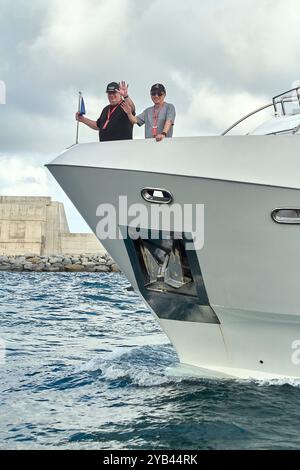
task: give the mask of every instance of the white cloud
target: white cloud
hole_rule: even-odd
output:
[[[27,56],[27,60],[37,69],[47,74],[48,78],[56,78],[57,69],[50,67],[52,63],[64,68],[73,67],[78,71],[82,66],[84,76],[90,71],[86,69],[95,61],[103,60],[103,58],[112,59],[110,50],[116,51],[122,47],[122,37],[126,31],[128,2],[121,0],[100,1],[90,0],[74,0],[70,2],[63,2],[59,0],[51,0],[48,9],[47,21],[40,33],[34,41],[29,43],[25,41],[19,44],[19,51]],[[44,65],[41,69],[41,60]]]
[[[212,83],[207,82],[202,84],[199,88],[193,84],[192,80],[186,77],[184,78],[179,72],[174,72],[172,76],[174,80],[185,95],[190,94],[192,89],[193,97],[186,110],[184,120],[179,124],[183,131],[184,136],[189,128],[192,135],[219,134],[239,119],[263,105],[268,103],[268,97],[258,96],[245,91],[244,92],[228,93],[216,88]],[[237,133],[246,133],[255,127],[261,122],[262,118],[259,115],[250,121],[250,130],[248,125],[240,125],[237,129]]]
[[[54,156],[50,155],[46,156],[37,154],[33,155],[23,154],[22,156],[18,155],[10,155],[0,154],[0,160],[1,168],[6,170],[1,172],[0,177],[0,194],[10,196],[22,196],[26,195],[35,196],[49,196],[53,199],[64,203],[65,208],[71,232],[84,232],[91,231],[76,209],[50,174],[44,165],[47,162],[52,160]]]
[[[48,194],[48,180],[45,171],[40,162],[33,157],[24,155],[24,157],[14,156],[0,155],[1,167],[6,170],[0,173],[0,183],[1,193],[7,195],[22,195],[26,194],[43,196]]]
[[[105,102],[105,86],[108,81],[126,79],[130,84],[130,90],[139,111],[150,105],[149,90],[152,83],[162,80],[167,86],[168,100],[175,104],[177,111],[175,135],[192,135],[218,131],[252,103],[256,105],[262,98],[269,100],[272,95],[289,88],[292,81],[298,78],[299,51],[297,45],[300,39],[298,0],[230,0],[216,2],[192,0],[175,4],[172,0],[147,2],[143,0],[76,0],[69,2],[58,0],[31,0],[30,4],[22,0],[14,1],[2,0],[4,13],[0,19],[0,35],[4,36],[0,44],[2,77],[7,82],[9,101],[4,113],[0,108],[0,151],[58,151],[71,143],[74,135],[74,114],[77,104],[77,90],[82,90],[88,103],[88,114],[96,118]],[[97,140],[97,134],[83,129],[80,134],[87,140]],[[192,88],[183,89],[173,75],[179,74]],[[206,108],[199,114],[199,95]],[[143,131],[136,131],[136,135],[143,136]],[[229,109],[223,109],[230,102]]]

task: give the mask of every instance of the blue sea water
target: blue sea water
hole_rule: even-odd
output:
[[[300,386],[298,381],[259,382],[208,380],[181,374],[176,353],[144,304],[136,294],[126,290],[128,283],[122,274],[93,273],[11,273],[1,272],[0,277],[0,341],[5,341],[6,355],[0,364],[0,449],[56,448],[61,449],[293,449],[300,448]]]

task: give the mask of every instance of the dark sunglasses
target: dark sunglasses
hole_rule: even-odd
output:
[[[162,96],[164,94],[161,92],[151,92],[151,96],[157,96],[155,95],[159,96]]]

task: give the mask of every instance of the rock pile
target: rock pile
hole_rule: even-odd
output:
[[[13,271],[20,272],[24,271],[41,272],[119,272],[120,270],[118,266],[110,256],[106,253],[104,254],[60,255],[44,255],[46,256],[28,254],[21,256],[8,256],[4,255],[0,256],[0,271]]]

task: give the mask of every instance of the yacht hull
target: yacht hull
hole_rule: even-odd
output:
[[[253,167],[246,168],[244,178],[236,175],[231,181],[220,173],[220,151],[228,155],[228,148],[221,149],[218,137],[210,139],[209,145],[205,138],[194,139],[192,152],[199,157],[194,163],[198,169],[192,176],[184,168],[185,156],[182,152],[182,143],[179,138],[180,153],[175,139],[166,146],[146,143],[144,148],[146,156],[152,159],[153,171],[145,164],[136,162],[143,144],[134,142],[101,144],[78,146],[71,149],[49,165],[49,169],[94,232],[99,236],[99,205],[108,204],[116,209],[116,221],[124,235],[128,222],[119,212],[120,196],[125,197],[128,208],[137,203],[148,208],[152,205],[141,197],[142,188],[165,188],[173,197],[173,202],[182,206],[195,204],[204,207],[204,224],[196,229],[203,231],[204,241],[203,246],[193,246],[207,300],[205,304],[216,315],[208,320],[198,315],[190,318],[184,315],[184,296],[174,298],[177,313],[172,316],[168,311],[176,312],[172,305],[172,293],[168,298],[167,308],[161,292],[154,303],[143,288],[139,272],[136,268],[126,239],[100,239],[103,245],[119,265],[131,284],[139,291],[177,351],[180,362],[200,368],[220,377],[267,378],[287,376],[300,378],[300,310],[299,291],[300,269],[300,226],[286,226],[275,223],[271,216],[272,211],[279,207],[298,207],[300,202],[300,190],[295,179],[287,183],[288,176],[282,175],[282,186],[279,182],[280,174],[265,183],[256,167],[266,144],[263,137],[256,141],[256,153],[253,157]],[[167,174],[161,166],[162,148],[175,157],[174,166],[179,165],[177,156],[181,153],[182,174],[170,168]],[[231,151],[242,152],[247,140],[260,138],[250,138],[221,139],[230,141]],[[162,220],[156,225],[150,220],[143,228],[166,231],[170,228]],[[211,162],[201,157],[203,149],[210,154]],[[186,230],[195,235],[195,228],[192,223]],[[162,299],[161,308],[157,309],[158,300]],[[276,138],[277,152],[281,142]],[[169,167],[173,163],[166,157]],[[229,157],[228,165],[233,164]]]

